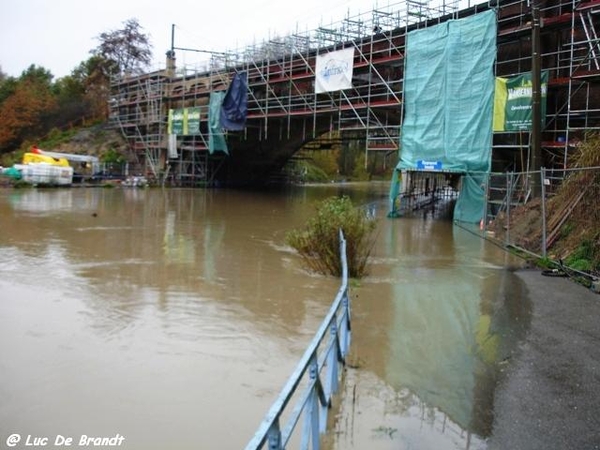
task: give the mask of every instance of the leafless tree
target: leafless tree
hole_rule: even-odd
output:
[[[109,66],[110,74],[142,74],[148,67],[152,58],[152,44],[150,43],[149,36],[142,32],[142,28],[135,17],[123,22],[123,29],[101,33],[97,38],[100,42],[99,46],[90,52],[95,56],[99,56],[109,62]]]

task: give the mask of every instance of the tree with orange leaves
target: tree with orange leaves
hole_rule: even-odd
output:
[[[15,84],[11,94],[6,97],[0,105],[0,152],[8,151],[18,147],[23,140],[37,137],[46,127],[46,122],[50,120],[56,106],[56,100],[51,90],[51,83],[52,75],[44,69],[32,65],[19,79]]]

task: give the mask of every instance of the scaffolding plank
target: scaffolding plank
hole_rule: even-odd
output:
[[[576,11],[580,11],[593,8],[596,7],[600,7],[600,0],[590,0],[592,1],[582,2],[576,7]]]

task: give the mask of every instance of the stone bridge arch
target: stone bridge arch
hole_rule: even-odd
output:
[[[302,147],[330,130],[331,117],[321,116],[314,123],[314,129],[306,131],[306,122],[300,119],[291,121],[288,128],[288,124],[275,124],[271,121],[266,136],[260,125],[254,126],[250,123],[245,134],[230,134],[228,142],[230,153],[229,157],[225,159],[222,166],[215,175],[217,183],[233,186],[244,185],[260,186],[268,183],[272,176],[279,173],[294,154],[298,152]]]

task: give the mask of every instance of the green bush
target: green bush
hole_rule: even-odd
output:
[[[102,154],[100,159],[104,163],[111,163],[120,164],[125,162],[125,158],[123,155],[113,148],[109,148]]]
[[[374,220],[367,218],[364,210],[354,207],[350,199],[345,197],[332,197],[321,202],[317,206],[315,216],[309,219],[305,228],[300,230],[293,230],[286,235],[286,243],[296,249],[309,269],[319,273],[340,276],[342,271],[340,252],[339,229],[343,231],[346,241],[346,249],[349,277],[358,278],[367,274],[367,260],[374,244],[374,232],[376,224]]]
[[[589,240],[584,240],[576,250],[565,260],[565,264],[573,269],[583,271],[589,271],[594,269],[593,261],[597,258],[595,246],[593,242]]]

